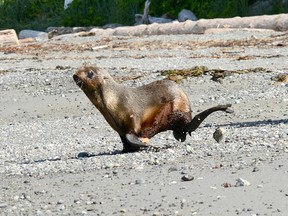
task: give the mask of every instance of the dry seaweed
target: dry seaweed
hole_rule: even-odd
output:
[[[178,83],[182,82],[182,80],[187,78],[188,77],[197,77],[202,75],[208,72],[209,71],[207,67],[203,66],[197,66],[190,69],[179,69],[167,70],[161,71],[161,75],[163,76],[167,76],[167,79],[170,80],[174,81]]]
[[[260,67],[248,69],[234,70],[213,69],[208,69],[207,67],[203,66],[197,66],[190,69],[177,69],[160,71],[160,72],[162,76],[166,76],[166,79],[174,81],[177,83],[181,83],[182,81],[188,77],[197,77],[206,74],[208,74],[212,76],[211,80],[216,81],[222,83],[224,78],[233,74],[238,74],[253,73],[268,73],[272,71],[268,69]]]
[[[279,82],[288,83],[288,74],[279,74],[279,75],[272,77],[271,76],[271,80]]]

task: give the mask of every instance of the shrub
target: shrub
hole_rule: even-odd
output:
[[[84,26],[82,25],[91,26],[100,26],[109,23],[118,23],[126,25],[130,25],[134,23],[134,14],[139,12],[140,4],[142,2],[144,6],[144,1],[134,0],[126,1],[128,0],[117,0],[119,1],[113,0],[74,0],[65,11],[63,14],[61,24],[65,26]]]
[[[42,30],[46,29],[49,25],[59,25],[61,11],[63,10],[63,2],[56,0],[3,0],[0,3],[0,29],[14,28],[18,31],[24,28],[28,28]]]

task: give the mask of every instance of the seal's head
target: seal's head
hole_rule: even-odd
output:
[[[84,92],[88,92],[95,91],[100,88],[103,82],[103,76],[97,67],[88,66],[84,66],[78,70],[77,71],[73,76],[73,78],[75,82]]]

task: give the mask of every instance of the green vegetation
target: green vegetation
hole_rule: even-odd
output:
[[[43,30],[49,27],[47,26],[60,24],[61,15],[60,15],[63,8],[64,3],[62,1],[54,0],[2,0],[0,3],[0,29],[6,29],[11,28],[19,30],[26,28],[36,29]]]
[[[63,10],[64,1],[54,0],[0,0],[0,29],[14,28],[18,31],[25,28],[40,30],[44,30],[49,26],[101,26],[108,23],[117,23],[125,25],[134,25],[134,14],[139,13],[143,13],[143,9],[145,0],[75,0],[70,5],[67,10]],[[172,17],[177,17],[178,13],[184,8],[189,9],[199,18],[209,18],[224,17],[245,16],[250,15],[248,11],[249,6],[256,2],[256,0],[164,0],[150,0],[151,2],[149,14],[153,16],[160,16],[166,14]],[[288,7],[279,7],[281,0],[273,0],[273,7],[265,14],[274,14],[288,12]]]
[[[64,12],[63,10],[61,24],[65,26],[100,26],[109,23],[117,23],[126,25],[130,25],[134,23],[134,17],[135,13],[140,13],[140,6],[144,5],[144,1],[134,0],[88,0],[74,0]]]

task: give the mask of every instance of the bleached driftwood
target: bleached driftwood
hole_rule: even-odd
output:
[[[161,23],[166,23],[173,22],[173,20],[168,18],[159,17],[155,17],[149,16],[149,13],[150,1],[148,0],[145,1],[144,13],[143,15],[141,14],[135,14],[135,25],[144,24]]]
[[[245,17],[238,17],[222,19],[218,18],[219,19],[202,19],[196,22],[195,26],[193,28],[192,33],[198,33],[200,34],[205,32],[205,30],[213,28],[245,28],[266,29],[271,29],[277,31],[287,31],[288,29],[288,14],[280,14],[278,15],[265,15],[261,16]]]
[[[258,29],[258,31],[288,31],[288,14],[281,14],[277,15],[248,17],[239,18],[239,17],[224,19],[211,19],[194,21],[188,20],[184,22],[177,22],[161,24],[155,23],[148,25],[126,26],[114,28],[103,29],[99,28],[87,27],[81,27],[67,28],[63,27],[53,28],[47,28],[46,33],[56,28],[59,36],[63,34],[68,34],[76,36],[81,36],[84,31],[90,35],[96,35],[101,37],[118,36],[139,36],[148,35],[189,34],[199,34],[221,32],[225,32],[230,31],[236,29],[243,29],[247,30],[252,29]]]
[[[14,29],[6,29],[8,30],[4,30],[0,31],[0,46],[7,45],[18,45],[19,43],[17,35]]]
[[[175,34],[204,34],[206,30],[211,29],[237,29],[241,28],[250,29],[268,29],[278,31],[288,31],[288,14],[280,14],[278,15],[270,15],[250,17],[239,17],[223,19],[202,19],[195,22],[189,20],[185,22],[177,23],[156,24],[156,23],[148,25],[140,25],[131,27],[121,27],[113,29],[106,30],[100,29],[92,29],[91,31],[95,32],[96,35],[106,35],[133,36],[152,35]]]
[[[64,3],[64,10],[67,9],[68,5],[74,1],[72,0],[65,0]]]
[[[150,1],[148,0],[146,0],[145,3],[144,13],[142,19],[142,24],[150,24],[149,17],[149,11]]]
[[[148,16],[149,22],[149,24],[158,23],[170,23],[174,21],[171,19],[159,17],[156,17]],[[139,14],[135,14],[135,25],[143,24],[147,24],[148,23],[144,23],[143,20],[144,20],[143,17],[145,15]]]

